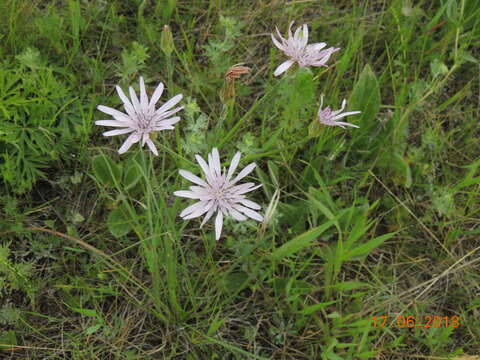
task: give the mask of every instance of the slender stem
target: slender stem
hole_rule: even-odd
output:
[[[170,95],[173,95],[173,89],[174,85],[173,80],[174,65],[173,64],[172,57],[170,56],[166,56],[167,72],[167,84]],[[177,147],[177,151],[180,156],[182,155],[182,147],[179,126],[175,127],[175,138]]]
[[[283,81],[279,81],[263,95],[260,99],[255,102],[252,106],[238,121],[231,129],[227,134],[220,142],[217,148],[220,148],[232,138],[243,123],[251,116],[254,111],[270,97]]]
[[[455,37],[454,60],[455,65],[458,61],[458,51],[459,45],[458,47],[459,41],[459,39],[461,31],[461,26],[457,26]],[[460,16],[460,21],[463,20],[464,11],[465,1],[463,0],[461,1]]]

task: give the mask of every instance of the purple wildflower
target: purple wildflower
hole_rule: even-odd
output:
[[[240,222],[251,218],[261,222],[264,218],[254,210],[258,210],[262,207],[256,203],[246,199],[245,194],[262,186],[249,182],[240,185],[236,185],[239,181],[249,174],[255,168],[256,164],[252,163],[246,166],[237,176],[231,179],[240,161],[241,153],[237,152],[234,156],[229,167],[228,172],[225,167],[222,173],[218,149],[214,148],[208,156],[208,163],[199,155],[195,156],[205,176],[205,181],[190,172],[185,170],[179,170],[179,175],[199,186],[190,186],[189,190],[182,190],[173,192],[175,196],[199,200],[194,204],[189,206],[182,211],[179,215],[185,220],[195,218],[206,214],[201,224],[202,227],[213,215],[216,211],[215,228],[216,240],[220,239],[223,223],[223,217],[229,215]]]
[[[131,146],[141,140],[142,147],[147,144],[150,150],[157,156],[158,152],[153,142],[150,138],[150,134],[157,131],[174,129],[174,124],[180,121],[180,117],[170,117],[174,114],[183,109],[183,105],[170,111],[184,96],[180,94],[175,96],[165,103],[157,110],[155,108],[156,104],[161,96],[164,89],[163,83],[160,83],[154,92],[150,101],[148,99],[143,78],[140,76],[140,101],[133,88],[129,87],[130,100],[118,85],[116,87],[118,94],[123,102],[126,114],[110,107],[99,105],[98,110],[112,116],[115,120],[100,120],[95,122],[96,125],[105,126],[117,127],[122,129],[111,130],[103,133],[104,136],[113,136],[125,134],[130,134],[118,151],[121,154],[125,153]]]
[[[308,27],[305,23],[302,27],[297,28],[294,34],[292,34],[291,28],[294,22],[292,21],[290,24],[288,31],[288,39],[283,38],[276,26],[276,31],[279,39],[275,38],[274,34],[271,34],[272,40],[276,47],[283,51],[290,59],[284,62],[275,69],[274,76],[280,75],[297,62],[300,67],[311,66],[327,66],[326,63],[334,52],[338,51],[340,49],[332,47],[325,49],[326,43],[315,43],[308,45]]]
[[[346,106],[346,102],[345,98],[342,102],[341,110],[332,111],[330,107],[327,106],[325,109],[322,109],[323,103],[323,97],[322,95],[320,107],[318,111],[318,118],[320,123],[329,126],[339,126],[345,129],[345,126],[349,126],[359,128],[359,126],[355,125],[345,122],[341,122],[337,121],[337,120],[350,115],[361,113],[361,111],[357,111],[347,112],[342,113]]]

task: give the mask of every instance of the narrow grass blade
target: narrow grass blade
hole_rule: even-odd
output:
[[[398,232],[392,232],[394,233],[389,233],[375,238],[362,245],[359,246],[344,254],[343,253],[342,261],[347,261],[355,257],[366,255],[374,249],[381,245],[384,242],[394,236]]]
[[[307,247],[315,240],[325,231],[335,223],[333,221],[329,221],[322,225],[312,229],[294,238],[273,251],[270,257],[275,260],[279,260],[285,257],[290,256],[303,249]]]
[[[336,303],[338,301],[327,301],[329,302],[324,302],[309,306],[308,306],[298,312],[301,314],[304,315],[309,315],[323,308],[332,304]]]

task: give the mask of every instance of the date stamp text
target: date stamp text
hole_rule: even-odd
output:
[[[459,316],[447,316],[429,315],[416,317],[414,316],[400,316],[394,317],[392,322],[391,317],[384,315],[386,316],[372,316],[373,326],[375,328],[381,328],[386,326],[402,328],[410,328],[417,327],[432,328],[430,327],[437,328],[448,327],[457,328],[461,325]]]

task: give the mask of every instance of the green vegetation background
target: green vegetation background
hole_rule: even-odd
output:
[[[80,1],[2,0],[0,10],[0,358],[29,359],[480,359],[480,194],[479,87],[480,10],[478,0],[264,1],[146,1]],[[272,214],[268,223],[226,221],[221,241],[215,242],[211,223],[199,230],[199,221],[182,222],[177,214],[189,203],[171,194],[187,185],[177,174],[181,167],[198,173],[193,154],[205,154],[217,145],[226,165],[235,151],[243,151],[242,165],[254,160],[259,166],[251,178],[264,184],[252,197]],[[158,135],[159,158],[135,147],[121,157],[116,153],[122,139],[103,137],[94,122],[105,116],[96,110],[98,104],[121,108],[113,85],[137,87],[139,75],[145,78],[150,95],[160,80],[166,84],[168,97],[183,92],[185,109],[176,130]],[[283,34],[291,21],[310,24],[310,42],[324,42],[342,49],[332,57],[329,68],[297,69],[274,79],[273,71],[285,58],[271,43],[270,34],[277,25]],[[320,128],[314,123],[321,93],[327,104],[337,109],[345,97],[351,110],[362,110],[362,115],[348,118],[361,129]],[[241,62],[253,70],[236,82],[236,97],[223,104],[220,100],[226,69]],[[400,327],[397,316],[412,316],[422,326],[426,315],[459,317],[460,327]],[[171,55],[162,51],[161,35],[164,24],[171,26],[175,47]],[[387,325],[374,327],[372,316],[388,316]]]

